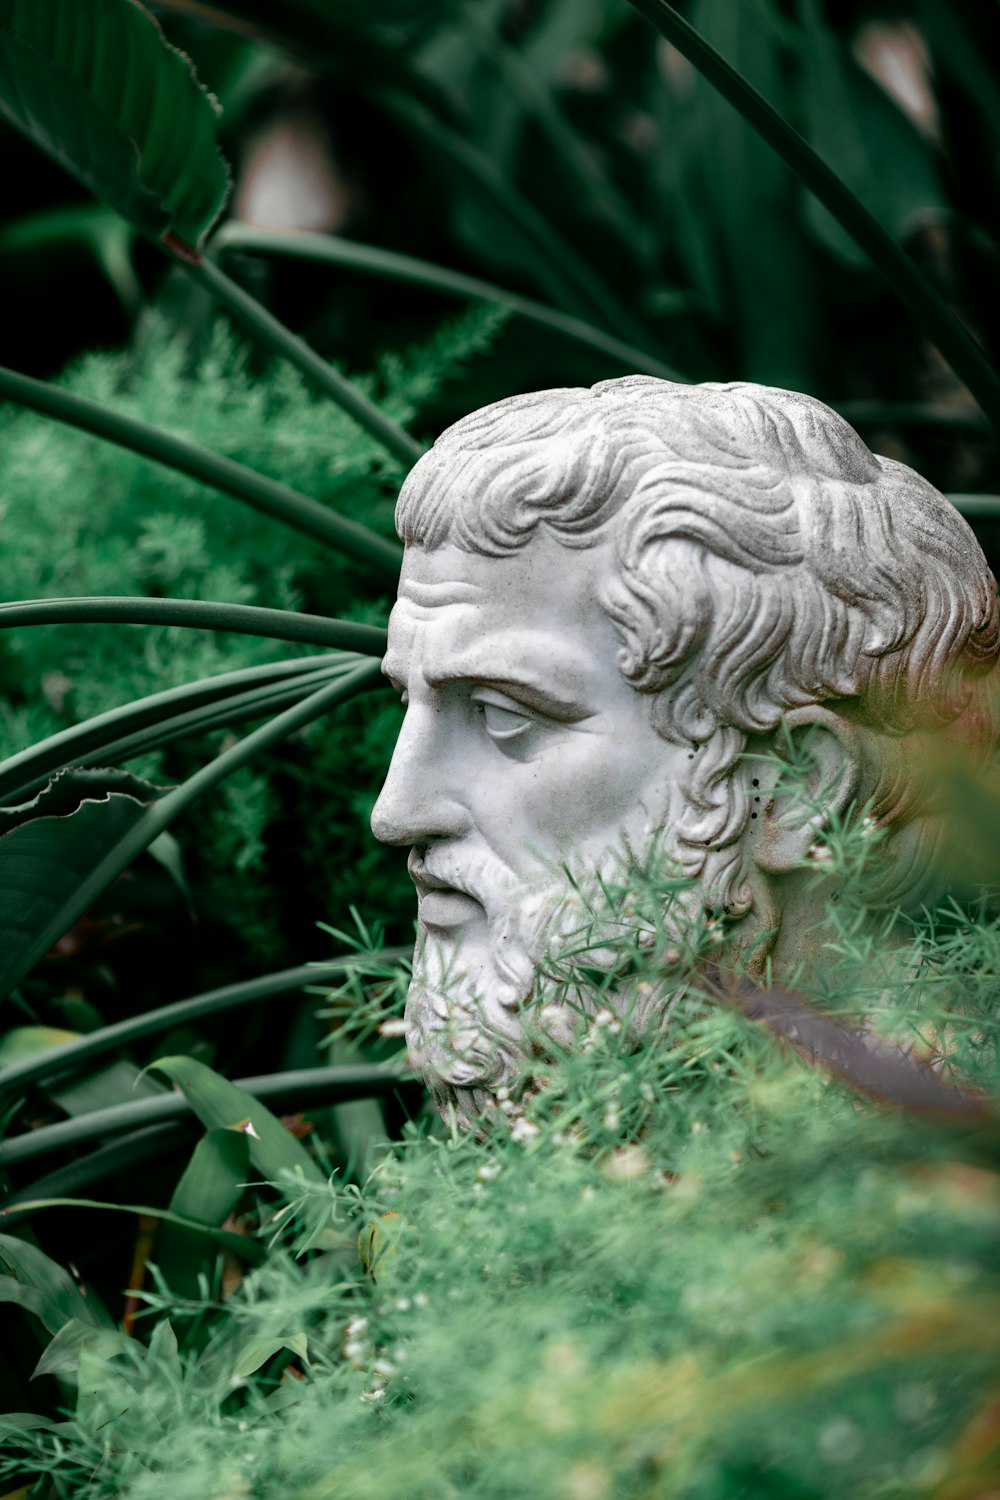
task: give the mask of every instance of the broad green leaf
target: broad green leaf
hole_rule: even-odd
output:
[[[933,149],[885,92],[853,60],[824,22],[819,0],[802,0],[800,11],[803,25],[802,88],[805,133],[811,145],[885,228],[900,239],[927,213],[942,214],[947,206]],[[869,265],[869,260],[853,238],[811,194],[806,194],[806,211],[809,223],[822,243],[846,265]]]
[[[237,1207],[247,1179],[249,1163],[249,1137],[244,1130],[212,1127],[198,1143],[170,1201],[170,1212],[218,1228]],[[158,1236],[155,1257],[157,1265],[168,1285],[179,1295],[192,1295],[197,1293],[199,1272],[207,1270],[218,1253],[217,1247],[203,1236],[168,1221],[163,1223]]]
[[[49,1332],[55,1332],[72,1320],[89,1327],[110,1326],[111,1320],[96,1296],[76,1283],[67,1271],[32,1244],[12,1236],[0,1234],[0,1273],[15,1285],[25,1288],[30,1295],[22,1299],[9,1285],[3,1301],[17,1301],[37,1315]]]
[[[122,771],[66,771],[55,778],[33,801],[16,808],[0,808],[0,999],[14,988],[78,914],[74,899],[82,879],[125,835],[164,791]]]
[[[228,1129],[243,1128],[246,1133],[250,1160],[257,1171],[270,1180],[278,1180],[285,1174],[303,1175],[315,1182],[326,1182],[323,1174],[301,1144],[267,1108],[247,1093],[206,1066],[188,1057],[168,1057],[157,1060],[153,1066],[167,1075],[180,1087],[194,1110],[206,1127]]]
[[[156,237],[168,235],[196,253],[229,194],[229,173],[215,142],[214,103],[196,79],[190,61],[166,41],[153,17],[135,0],[0,0],[0,114],[144,233]]]

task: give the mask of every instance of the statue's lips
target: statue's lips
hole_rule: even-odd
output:
[[[482,919],[485,915],[484,908],[480,902],[463,890],[433,876],[420,866],[411,863],[410,873],[417,891],[419,900],[419,919],[424,928],[454,928],[472,920]]]

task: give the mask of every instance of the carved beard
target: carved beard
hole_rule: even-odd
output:
[[[586,953],[573,952],[574,963],[607,971],[622,957],[623,918],[610,907],[604,889],[623,888],[622,855],[602,860],[602,870],[550,872],[527,884],[493,856],[431,848],[422,857],[426,873],[473,896],[487,912],[486,941],[469,945],[420,929],[405,1012],[407,1045],[412,1064],[424,1077],[441,1114],[452,1107],[464,1127],[496,1102],[496,1090],[523,1076],[528,1058],[524,1008],[545,1006],[544,1031],[562,1046],[572,1045],[582,1013],[609,1005],[626,1021],[629,1034],[635,1041],[663,1023],[683,989],[678,975],[658,983],[602,990],[598,1000],[592,978],[574,990],[572,1006],[552,1006],[545,989],[556,990],[552,968],[566,969],[562,955],[580,948],[585,934]],[[690,954],[692,932],[704,918],[700,881],[677,897],[670,912],[660,914],[660,928]]]

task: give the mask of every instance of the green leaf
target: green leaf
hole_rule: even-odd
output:
[[[19,1302],[38,1316],[48,1331],[55,1332],[72,1320],[89,1327],[110,1326],[112,1321],[93,1292],[85,1292],[69,1273],[34,1245],[12,1236],[0,1234],[0,1272],[8,1284],[1,1300]],[[27,1295],[14,1294],[13,1287],[21,1287]]]
[[[665,0],[627,0],[686,57],[798,175],[807,189],[824,204],[858,243],[910,311],[929,340],[934,343],[991,419],[1000,423],[1000,376],[941,296],[893,238],[804,139],[739,71]],[[780,302],[782,320],[788,319]]]
[[[110,1107],[124,1099],[136,1099],[157,1097],[166,1091],[158,1081],[140,1073],[135,1064],[124,1058],[119,1058],[82,1076],[74,1076],[71,1081],[61,1081],[57,1087],[50,1087],[49,1095],[68,1115],[76,1117]]]
[[[32,802],[16,809],[0,809],[0,997],[12,990],[78,914],[73,901],[84,875],[136,825],[146,811],[166,791],[123,772],[68,771],[56,777]]]
[[[167,43],[155,21],[136,0],[0,0],[0,111],[19,130],[143,232],[156,238],[168,235],[196,253],[229,194],[229,172],[215,142],[214,103],[196,79],[188,58]]]
[[[157,1060],[153,1066],[168,1075],[180,1088],[206,1127],[228,1129],[245,1126],[250,1159],[257,1171],[270,1180],[278,1180],[286,1174],[303,1175],[315,1182],[326,1182],[323,1174],[301,1144],[263,1104],[206,1066],[188,1057],[170,1057]]]
[[[61,1327],[44,1351],[33,1372],[32,1378],[47,1374],[75,1377],[84,1349],[89,1348],[107,1358],[131,1351],[132,1342],[126,1334],[110,1326],[99,1328],[73,1317]]]
[[[945,212],[946,204],[932,147],[887,95],[855,62],[824,22],[818,0],[801,0],[800,13],[803,27],[802,92],[806,137],[825,161],[872,214],[897,238],[905,236],[923,214]],[[868,258],[852,237],[810,193],[805,200],[808,220],[819,240],[846,265],[868,266]]]
[[[236,1208],[242,1196],[248,1173],[249,1157],[249,1137],[244,1130],[212,1127],[198,1143],[170,1201],[170,1212],[218,1228]],[[217,1254],[216,1248],[202,1237],[167,1220],[159,1232],[155,1257],[158,1267],[169,1286],[180,1296],[196,1295],[198,1288],[198,1275],[211,1265]]]
[[[57,1423],[47,1417],[35,1413],[13,1412],[0,1415],[0,1439],[7,1437],[16,1437],[20,1432],[41,1430],[53,1433],[57,1432],[67,1424]],[[23,1492],[14,1491],[15,1496]],[[9,1496],[4,1500],[10,1500]]]

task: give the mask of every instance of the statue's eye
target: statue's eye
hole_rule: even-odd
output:
[[[488,734],[495,740],[510,740],[526,732],[532,725],[534,721],[526,712],[522,711],[511,701],[489,690],[480,690],[473,699],[475,710],[483,718]]]

